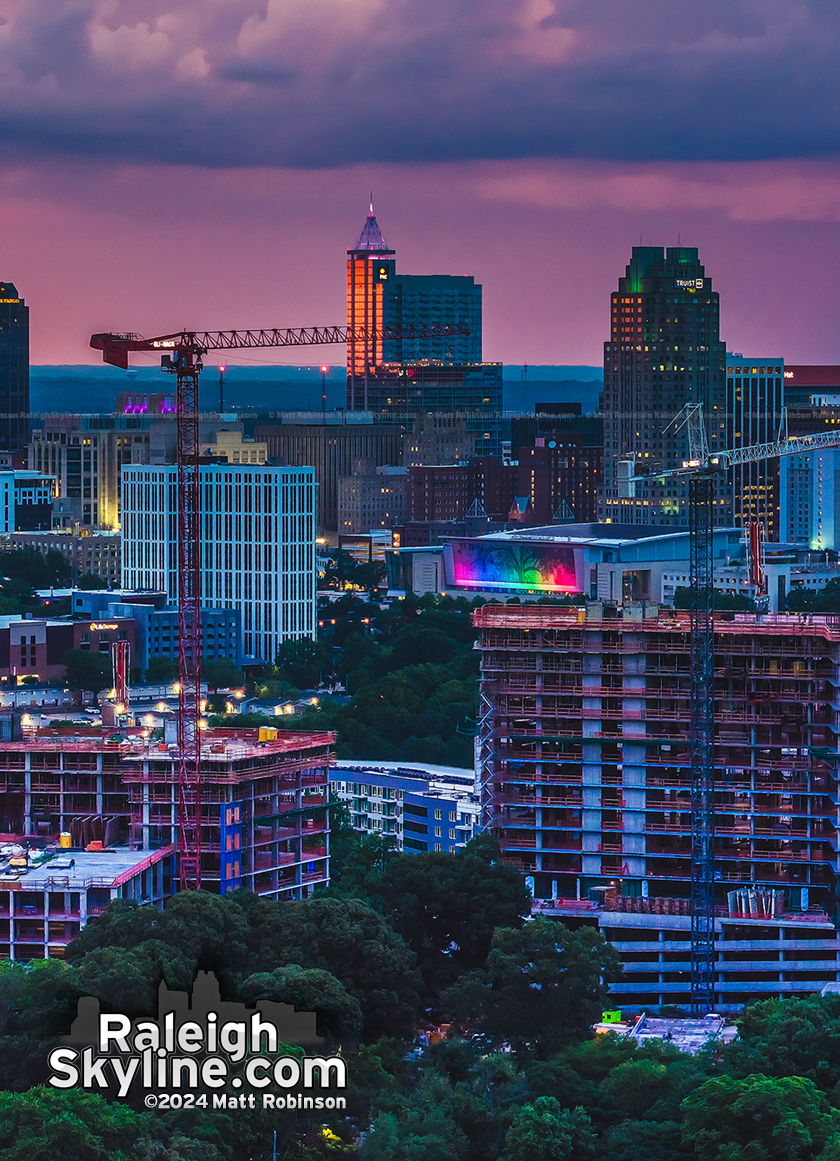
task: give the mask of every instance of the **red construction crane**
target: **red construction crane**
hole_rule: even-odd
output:
[[[313,346],[347,343],[351,338],[359,341],[441,337],[470,334],[468,327],[438,324],[417,328],[385,328],[373,334],[363,328],[313,327],[263,330],[183,331],[147,339],[135,333],[104,333],[91,336],[90,347],[103,352],[104,362],[127,370],[132,351],[161,354],[162,369],[176,376],[178,586],[179,641],[178,650],[179,688],[178,736],[178,841],[180,889],[199,889],[201,882],[201,748],[200,737],[201,703],[200,661],[201,657],[201,584],[198,387],[203,357],[209,350]]]

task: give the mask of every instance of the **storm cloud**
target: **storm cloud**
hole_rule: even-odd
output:
[[[840,125],[836,62],[840,53],[840,9],[835,0],[645,0],[228,0],[0,0],[0,150],[6,158],[67,157],[217,167],[331,168],[350,164],[565,158],[638,162],[828,158],[838,153]]]

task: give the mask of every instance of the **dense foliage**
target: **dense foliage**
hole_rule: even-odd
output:
[[[730,1161],[840,1161],[840,996],[756,1003],[743,1013],[739,1041],[690,1057],[669,1044],[590,1034],[606,999],[605,983],[619,972],[616,955],[593,928],[570,929],[550,919],[525,920],[529,903],[519,875],[498,863],[493,842],[484,836],[457,854],[403,855],[349,830],[339,810],[334,831],[336,878],[329,890],[302,902],[278,903],[241,892],[222,898],[200,893],[175,896],[162,912],[116,901],[69,947],[66,961],[0,964],[0,1122],[0,1161],[23,1156],[42,1161],[68,1155],[88,1161],[247,1161],[270,1156],[276,1129],[278,1156],[297,1161],[343,1156],[366,1161]],[[261,997],[316,1011],[327,1048],[349,1056],[348,1110],[283,1117],[259,1109],[147,1112],[81,1092],[44,1089],[46,1051],[67,1030],[79,995],[98,995],[105,1009],[137,1015],[153,1013],[158,982],[188,989],[197,968],[215,970],[225,995],[252,1004]],[[449,1022],[449,1035],[424,1047],[419,1039],[441,1021]]]
[[[303,690],[321,689],[318,705],[303,714],[271,719],[265,723],[287,729],[328,729],[338,732],[338,757],[424,762],[463,767],[472,767],[478,693],[478,654],[472,647],[476,637],[471,612],[480,602],[471,603],[463,598],[409,596],[384,608],[350,594],[319,604],[319,640],[296,639],[282,644],[274,665],[265,668],[255,684],[258,696],[294,699]],[[244,724],[243,718],[210,717],[211,724]]]

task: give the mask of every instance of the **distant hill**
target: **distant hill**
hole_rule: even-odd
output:
[[[30,409],[36,414],[63,412],[97,413],[113,411],[118,393],[130,390],[165,391],[174,387],[174,380],[156,367],[141,366],[126,373],[110,366],[84,365],[43,365],[32,367],[30,373]],[[316,410],[321,408],[321,374],[319,366],[228,365],[225,374],[225,401],[227,406],[263,412],[290,410]],[[528,366],[526,371],[520,366],[505,366],[504,371],[504,411],[532,411],[538,402],[582,402],[584,413],[596,409],[603,378],[602,368],[579,366]],[[332,409],[347,404],[344,365],[331,366],[327,374],[327,408]],[[201,406],[208,410],[216,409],[218,397],[218,373],[214,365],[208,365],[202,377]]]

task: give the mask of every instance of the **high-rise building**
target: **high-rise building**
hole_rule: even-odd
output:
[[[730,428],[729,446],[735,448],[770,442],[778,438],[784,414],[784,363],[782,358],[749,358],[736,354],[727,354],[726,364],[727,386],[727,406]],[[780,458],[772,457],[764,460],[735,466],[732,470],[732,477],[735,523],[742,526],[751,521],[758,521],[763,525],[767,541],[778,541],[780,532]]]
[[[425,359],[441,360],[457,363],[482,362],[482,287],[470,276],[434,275],[409,275],[397,274],[394,283],[396,300],[395,307],[396,324],[405,331],[443,323],[468,328],[469,335],[451,335],[434,338],[403,338],[394,344],[396,361],[410,363]]]
[[[388,248],[373,212],[371,203],[370,212],[355,246],[347,251],[347,323],[351,333],[347,346],[348,408],[368,409],[369,382],[376,368],[387,359],[394,359],[395,353],[379,336],[385,326],[395,326],[395,300],[392,288],[395,271],[395,251]],[[368,337],[356,337],[359,329],[368,332]]]
[[[30,426],[29,371],[29,326],[28,309],[13,283],[0,283],[0,410],[2,417],[0,424],[0,452],[13,451],[25,447],[29,439]]]
[[[384,420],[411,426],[420,415],[428,414],[454,421],[463,420],[469,437],[469,456],[499,455],[501,450],[502,363],[476,363],[456,364],[439,361],[424,361],[412,364],[391,363],[378,368],[368,381],[367,396],[371,409]]]
[[[348,407],[355,410],[378,406],[372,401],[371,384],[382,364],[414,363],[424,360],[438,360],[455,364],[480,363],[482,358],[482,287],[470,276],[396,274],[395,250],[389,248],[378,224],[372,206],[355,246],[347,251],[347,323],[352,332],[362,329],[370,333],[367,339],[351,334],[347,349]],[[468,328],[468,335],[450,335],[433,338],[404,338],[385,341],[379,336],[384,328],[417,329],[437,324],[460,325]]]
[[[599,498],[599,517],[602,521],[673,526],[687,526],[687,484],[677,480],[630,484],[629,495],[620,495],[620,460],[634,457],[634,474],[679,467],[688,456],[687,430],[674,431],[673,421],[686,403],[702,403],[710,451],[728,447],[725,344],[719,338],[719,297],[699,260],[696,247],[633,247],[631,260],[611,297],[611,334],[604,351],[604,473]],[[732,487],[722,478],[715,500],[714,524],[728,526],[733,522]]]
[[[563,920],[597,926],[614,942],[625,964],[616,1002],[636,1007],[685,1002],[690,993],[691,803],[690,616],[648,604],[613,605],[598,601],[576,610],[487,604],[475,614],[482,660],[483,713],[479,741],[479,775],[487,824],[500,840],[502,858],[525,873],[535,899]],[[715,619],[715,842],[718,999],[723,1008],[742,1005],[752,998],[805,994],[840,978],[840,944],[836,927],[838,827],[837,818],[840,635],[831,617],[730,615]]]
[[[316,636],[315,516],[317,487],[312,468],[263,467],[227,464],[201,465],[202,576],[200,601],[205,609],[239,609],[242,618],[243,650],[246,658],[272,663],[283,640]],[[165,591],[170,601],[177,600],[177,468],[173,465],[149,465],[123,468],[122,581],[123,589]]]

